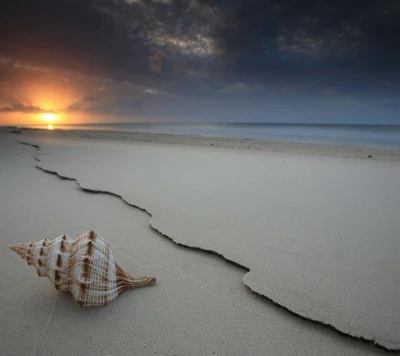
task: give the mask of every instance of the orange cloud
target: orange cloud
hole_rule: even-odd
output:
[[[0,112],[11,113],[15,112],[28,113],[35,113],[33,114],[42,113],[55,113],[54,111],[50,111],[37,106],[34,106],[30,105],[26,106],[23,104],[13,104],[13,105],[6,107],[0,108]]]

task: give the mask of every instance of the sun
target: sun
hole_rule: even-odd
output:
[[[44,113],[41,115],[44,120],[49,123],[54,122],[56,120],[57,116],[55,113]]]

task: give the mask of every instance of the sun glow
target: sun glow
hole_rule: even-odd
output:
[[[44,113],[40,116],[47,122],[50,123],[55,121],[57,117],[58,116],[54,113]]]
[[[53,130],[53,124],[52,126],[51,124],[47,126],[48,130]]]

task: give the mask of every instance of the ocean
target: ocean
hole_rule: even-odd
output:
[[[260,139],[267,140],[302,142],[310,142],[358,146],[382,147],[393,148],[400,148],[400,126],[378,125],[307,124],[282,124],[260,123],[144,123],[103,123],[101,124],[59,125],[54,125],[53,129],[95,130],[108,131],[140,132],[194,135],[221,137]],[[46,125],[36,127],[46,128]]]

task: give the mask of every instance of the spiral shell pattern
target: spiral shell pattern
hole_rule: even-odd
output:
[[[16,245],[9,247],[27,261],[28,265],[34,265],[39,276],[48,277],[58,291],[71,292],[79,307],[95,307],[108,304],[125,291],[130,289],[153,285],[157,279],[150,277],[133,276],[127,273],[118,265],[107,243],[92,230],[73,240],[64,234],[51,241],[44,239],[38,242]]]

